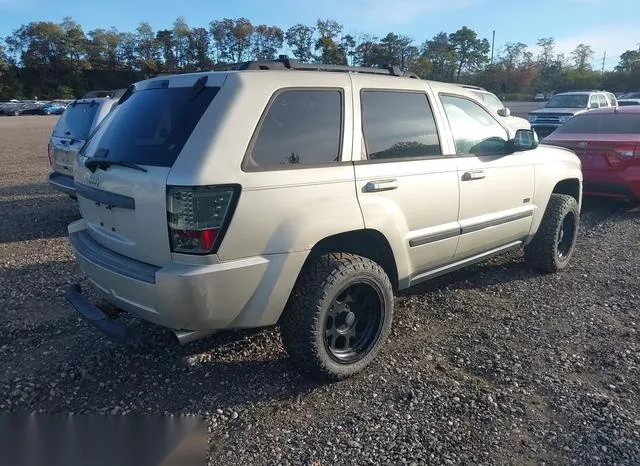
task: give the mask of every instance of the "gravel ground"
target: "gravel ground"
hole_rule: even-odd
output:
[[[56,117],[0,118],[0,272],[0,411],[62,413],[190,413],[206,417],[210,431],[210,464],[419,464],[426,463],[571,464],[638,464],[640,460],[640,341],[638,335],[638,300],[640,296],[640,268],[636,253],[640,238],[640,211],[626,205],[600,201],[585,204],[578,247],[570,268],[561,274],[543,276],[527,268],[519,251],[401,293],[396,300],[396,318],[392,335],[377,361],[359,376],[336,384],[320,385],[297,372],[286,358],[276,329],[247,332],[224,332],[186,347],[176,345],[165,330],[133,320],[141,336],[128,348],[108,340],[73,313],[62,295],[69,283],[81,279],[67,244],[66,225],[79,216],[74,201],[52,191],[45,182],[48,166],[45,144]]]

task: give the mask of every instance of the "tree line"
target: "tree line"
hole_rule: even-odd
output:
[[[206,27],[190,26],[183,17],[176,18],[171,29],[154,30],[148,22],[141,22],[134,32],[122,32],[115,28],[91,30],[85,33],[81,25],[67,16],[62,22],[32,22],[22,26],[0,42],[0,101],[12,98],[73,98],[95,89],[123,88],[135,81],[161,74],[210,70],[216,65],[259,59],[273,59],[284,51],[300,61],[373,67],[397,66],[427,79],[480,85],[508,98],[580,88],[605,88],[612,91],[628,91],[640,86],[640,51],[630,50],[622,54],[614,71],[604,72],[592,69],[593,49],[587,44],[581,44],[567,56],[557,52],[554,38],[540,38],[536,44],[540,52],[535,56],[526,43],[508,42],[501,51],[493,51],[488,40],[479,36],[474,30],[464,27],[452,33],[440,32],[421,43],[406,35],[390,32],[383,37],[345,33],[343,25],[331,19],[318,20],[315,25],[296,24],[285,30],[277,26],[263,24],[255,25],[247,18],[227,18],[211,21]]]

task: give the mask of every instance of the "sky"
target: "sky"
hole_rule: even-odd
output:
[[[180,2],[165,0],[121,0],[99,1],[69,0],[0,0],[0,37],[5,37],[23,24],[33,21],[61,21],[64,16],[71,16],[82,25],[85,31],[114,26],[121,31],[133,31],[141,21],[149,22],[155,30],[169,28],[177,16],[184,16],[190,26],[207,26],[210,21],[226,17],[235,18],[245,16],[255,24],[277,25],[285,29],[297,23],[313,25],[318,18],[338,20],[344,27],[344,33],[359,34],[370,34],[381,37],[391,32],[410,36],[419,44],[441,31],[453,32],[463,26],[473,29],[482,37],[490,40],[495,29],[495,49],[498,54],[506,42],[524,42],[536,51],[535,44],[540,37],[555,37],[558,51],[568,55],[580,42],[591,45],[595,53],[592,66],[601,70],[603,57],[606,51],[605,69],[611,69],[617,64],[619,55],[628,49],[640,49],[640,0],[358,0],[326,0],[304,4],[295,0],[191,0]]]

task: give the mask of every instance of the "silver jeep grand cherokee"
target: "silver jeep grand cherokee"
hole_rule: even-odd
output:
[[[74,173],[81,218],[69,226],[70,241],[82,271],[110,305],[172,330],[183,343],[220,329],[259,327],[279,324],[285,349],[302,368],[327,379],[340,379],[359,371],[372,361],[388,336],[392,322],[395,291],[523,245],[530,265],[550,273],[565,268],[572,254],[578,229],[582,184],[579,160],[570,150],[539,146],[532,130],[511,131],[469,91],[455,85],[424,81],[394,69],[371,69],[302,64],[286,59],[239,64],[235,70],[161,77],[137,83],[125,95],[92,136],[75,162]],[[83,296],[79,286],[73,284],[66,295],[73,306],[93,323],[112,336],[127,338],[126,330]]]

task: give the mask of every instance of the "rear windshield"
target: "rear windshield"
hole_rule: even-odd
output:
[[[143,165],[171,167],[174,163],[197,123],[219,90],[219,88],[206,87],[196,93],[192,87],[168,88],[164,87],[136,91],[110,113],[92,136],[83,153],[90,157],[97,151],[101,151],[103,160],[114,160]]]
[[[69,106],[61,117],[54,130],[53,135],[57,137],[77,139],[80,140],[86,140],[90,133],[92,125],[100,104],[87,102]]]
[[[593,133],[608,134],[640,134],[640,113],[633,114],[627,113],[607,113],[605,114],[587,114],[578,116],[573,118],[555,131],[555,133],[572,134],[589,134]]]

